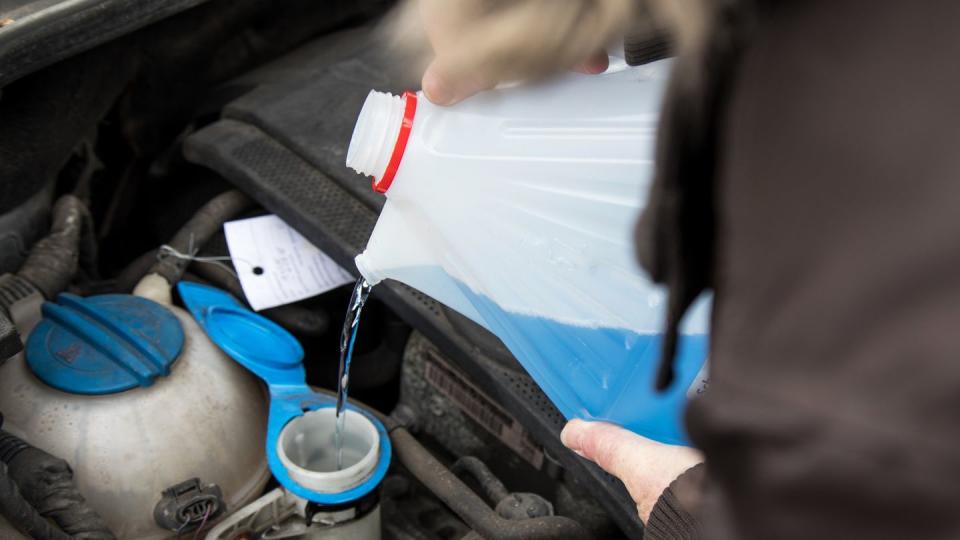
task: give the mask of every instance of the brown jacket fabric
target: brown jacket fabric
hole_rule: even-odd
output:
[[[870,538],[875,539],[960,539],[960,1],[799,0],[761,3],[733,19],[735,40],[711,44],[722,61],[701,94],[673,90],[661,130],[669,136],[678,117],[702,132],[665,138],[651,205],[638,230],[638,249],[655,278],[669,285],[681,315],[690,297],[706,287],[714,288],[710,391],[688,409],[688,430],[707,458],[706,488],[694,509],[704,539]],[[682,108],[691,95],[700,108]]]

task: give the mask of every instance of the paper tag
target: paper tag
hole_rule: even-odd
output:
[[[356,280],[335,262],[274,214],[224,223],[224,229],[228,249],[245,295],[251,307],[256,311],[294,302],[314,296]]]

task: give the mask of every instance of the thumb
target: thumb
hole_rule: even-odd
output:
[[[603,469],[622,481],[637,505],[641,518],[645,521],[660,495],[676,477],[702,460],[700,453],[691,448],[660,443],[643,437],[615,425],[603,422],[589,422],[581,420],[571,420],[560,434],[563,444],[585,458],[594,462]]]
[[[495,86],[497,82],[478,73],[468,74],[454,72],[445,68],[435,59],[427,68],[423,76],[421,84],[424,93],[431,102],[437,105],[452,105],[477,93]]]

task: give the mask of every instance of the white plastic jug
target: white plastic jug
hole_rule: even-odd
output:
[[[633,227],[646,198],[651,176],[657,117],[669,69],[669,60],[631,69],[621,63],[602,75],[568,74],[547,82],[487,91],[452,107],[438,107],[415,93],[398,96],[372,91],[363,106],[348,151],[347,166],[374,178],[374,187],[388,198],[364,253],[355,259],[360,273],[372,284],[388,278],[411,285],[496,333],[566,417],[610,420],[651,438],[670,443],[685,443],[681,417],[688,392],[706,385],[707,307],[702,301],[682,326],[675,384],[663,394],[653,390],[665,309],[665,293],[644,276],[634,257]]]

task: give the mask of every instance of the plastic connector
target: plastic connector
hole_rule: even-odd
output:
[[[28,281],[21,277],[11,274],[5,274],[0,277],[0,362],[5,360],[17,354],[23,350],[23,342],[20,331],[26,336],[40,319],[40,307],[44,299],[42,293]]]
[[[160,527],[180,533],[197,529],[202,523],[212,521],[221,515],[225,508],[221,489],[214,483],[203,484],[199,478],[192,478],[163,490],[162,498],[154,509],[154,519]]]
[[[16,328],[4,312],[0,311],[0,364],[23,350],[23,344],[20,336]]]

